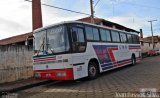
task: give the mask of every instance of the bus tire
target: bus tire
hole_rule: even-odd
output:
[[[98,65],[97,67],[96,63],[92,62],[90,62],[88,66],[88,79],[92,80],[93,79],[97,78],[98,76]]]
[[[130,64],[135,65],[136,63],[136,59],[135,55],[132,55],[131,60],[132,63]]]

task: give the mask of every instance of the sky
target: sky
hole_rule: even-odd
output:
[[[153,25],[154,35],[159,35],[160,37],[160,16],[159,9],[160,11],[159,3],[160,5],[160,0],[100,0],[98,4],[94,7],[95,12],[95,16],[99,18],[103,18],[109,21],[111,21],[125,26],[139,31],[139,29],[143,28],[144,36],[151,36],[150,23],[147,21],[155,19],[158,21],[153,22]],[[0,3],[0,39],[2,39],[21,34],[27,33],[32,31],[32,14],[31,3],[24,0],[1,0]],[[42,6],[42,10],[43,24],[45,26],[64,21],[67,21],[79,19],[84,17],[88,17],[89,16],[75,13],[73,13],[57,9],[45,6]],[[90,14],[90,0],[41,0],[42,3],[45,4],[56,6],[72,10],[79,11],[85,13]],[[94,5],[95,5],[98,0],[94,0]]]

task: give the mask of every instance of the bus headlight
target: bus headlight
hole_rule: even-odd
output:
[[[58,72],[57,71],[56,76],[61,77],[65,77],[66,75],[66,73],[64,72]]]

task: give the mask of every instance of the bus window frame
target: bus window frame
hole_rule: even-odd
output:
[[[121,33],[125,35],[126,37],[126,42],[122,42],[121,38],[121,34],[120,37],[121,43],[126,44],[128,43],[127,33],[123,32],[119,32],[120,35]]]
[[[86,38],[87,43],[88,42],[101,42],[100,32],[99,27],[97,27],[90,25],[85,24],[84,26]],[[87,37],[86,26],[89,27],[91,27],[92,29],[92,34],[93,32],[93,28],[95,28],[99,31],[98,32],[99,40],[94,40],[94,34],[93,36],[93,40],[88,40]]]
[[[86,52],[87,44],[86,36],[85,33],[85,29],[83,24],[72,23],[68,23],[70,24],[67,24],[67,27],[68,31],[67,29],[69,38],[70,48],[71,49],[70,53],[82,53]],[[73,42],[72,38],[73,39],[72,37],[71,30],[72,27],[79,28],[83,29],[84,37],[84,42]],[[75,51],[74,52],[72,45],[74,43],[78,43],[82,44],[83,43],[85,47],[84,51],[77,51],[79,50]]]
[[[70,36],[68,30],[68,25],[66,24],[62,24],[60,25],[55,25],[58,26],[64,26],[65,27],[65,31],[64,32],[68,34],[69,46],[69,50],[68,51],[56,53],[52,54],[42,55],[37,55],[33,57],[43,57],[55,55],[66,54],[67,54],[71,53],[71,49]],[[51,28],[55,26],[52,26],[46,29],[42,29],[45,30],[46,30],[46,31]],[[34,44],[35,44],[35,43],[34,42]]]
[[[132,34],[132,39],[133,39],[133,42],[134,44],[140,44],[139,37],[138,35],[134,35],[134,34]],[[133,37],[135,37],[135,40],[134,39]],[[135,42],[134,42],[135,41]]]
[[[132,34],[128,33],[127,34],[127,40],[128,44],[134,44],[133,41],[133,39]],[[129,35],[130,35],[132,39],[132,42],[129,42],[128,34]]]
[[[99,28],[100,37],[100,41],[103,42],[112,43],[111,32],[111,30],[103,28]],[[107,41],[102,40],[101,31],[101,29],[107,31],[109,31],[110,37],[111,40],[109,41],[105,40]]]
[[[111,30],[111,41],[112,39],[111,43],[122,43],[121,40],[119,31],[113,30]],[[119,42],[117,42],[113,41],[112,36],[112,31],[117,32],[119,36]]]
[[[56,53],[52,54],[44,55],[33,56],[36,57],[42,57],[54,55],[66,54],[73,53],[82,53],[86,51],[87,46],[87,42],[94,42],[109,43],[116,43],[131,44],[140,44],[140,40],[139,43],[133,43],[133,39],[132,35],[134,35],[138,37],[138,38],[140,37],[136,34],[130,34],[129,32],[125,32],[111,29],[108,29],[104,27],[98,27],[97,25],[97,27],[93,25],[86,24],[80,23],[67,23],[63,24],[60,25],[63,25],[64,25],[66,30],[64,31],[68,34],[69,46],[70,47],[68,51]],[[72,49],[72,39],[70,31],[70,26],[76,26],[82,28],[83,28],[84,32],[85,47],[85,50],[82,52],[73,52]],[[87,40],[86,32],[85,27],[87,26],[92,27],[93,29],[93,27],[98,29],[99,39],[98,41],[94,40]],[[100,29],[102,29],[110,31],[110,35],[111,41],[103,41],[101,40]],[[112,32],[113,31],[114,31],[118,32],[120,40],[120,42],[113,42],[112,35],[111,36]],[[127,42],[125,43],[121,42],[120,33],[120,32],[125,33],[127,38]],[[132,43],[129,43],[128,38],[127,34],[128,36],[128,34],[131,35],[132,39]],[[52,28],[53,26],[46,29],[42,29],[45,30]],[[59,26],[59,25],[55,25],[58,26]]]

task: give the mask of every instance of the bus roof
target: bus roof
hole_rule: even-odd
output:
[[[77,23],[77,24],[86,24],[86,25],[96,26],[96,27],[105,28],[110,30],[116,30],[116,31],[120,31],[120,32],[127,32],[128,31],[120,30],[121,29],[111,28],[111,27],[103,26],[103,25],[92,24],[87,22],[82,22],[82,21],[64,21],[64,22],[60,22],[60,23],[53,24],[45,27],[42,27],[42,28],[37,29],[34,31],[34,33],[39,31],[44,30],[48,28],[50,28],[54,26],[62,25],[63,24]],[[130,29],[130,30],[132,30],[133,32],[129,32],[134,34],[135,33],[139,34],[139,32],[135,30]],[[129,28],[128,28],[129,29]]]

